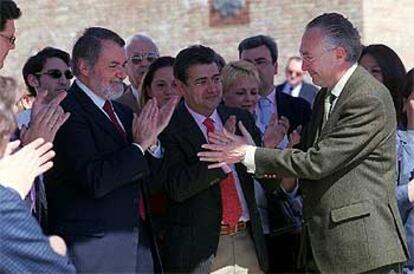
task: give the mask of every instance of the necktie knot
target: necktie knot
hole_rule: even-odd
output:
[[[324,115],[323,126],[327,120],[328,120],[329,116],[332,111],[332,109],[333,103],[336,98],[337,97],[333,94],[332,94],[330,90],[328,90],[325,96],[324,101]]]
[[[271,106],[272,104],[270,100],[266,97],[260,97],[259,100],[260,115],[260,119],[261,123],[267,127],[271,116]]]
[[[204,125],[207,129],[207,133],[214,132],[215,128],[214,126],[214,122],[211,118],[207,117],[203,122]]]

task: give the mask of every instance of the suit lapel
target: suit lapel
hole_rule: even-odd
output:
[[[116,129],[112,124],[110,120],[95,104],[77,85],[76,82],[72,85],[71,91],[81,106],[88,115],[93,119],[95,124],[102,128],[104,132],[105,132],[118,142],[124,144],[125,142],[119,134]]]
[[[335,105],[323,129],[322,130],[321,134],[326,131],[328,131],[335,125],[337,120],[338,120],[341,109],[348,97],[353,95],[351,93],[355,91],[354,84],[360,76],[361,74],[361,69],[362,68],[358,67],[355,71],[351,76],[345,85],[340,95],[337,99],[335,103]]]

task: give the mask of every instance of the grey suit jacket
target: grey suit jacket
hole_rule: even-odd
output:
[[[128,86],[121,97],[116,100],[118,102],[130,108],[133,112],[137,113],[141,112],[140,111],[138,104],[138,100],[135,97],[132,92],[131,86]]]
[[[308,237],[316,265],[321,272],[329,273],[364,272],[394,263],[404,262],[407,258],[407,253],[401,221],[395,197],[395,134],[396,126],[394,105],[388,90],[359,66],[346,84],[324,128],[320,129],[323,116],[326,90],[322,89],[317,96],[310,122],[302,137],[302,149],[289,149],[278,151],[258,148],[255,155],[256,175],[260,177],[265,175],[296,176],[302,178],[302,187],[304,202],[305,233]]]

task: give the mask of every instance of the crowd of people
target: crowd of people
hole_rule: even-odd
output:
[[[285,273],[308,272],[339,273],[414,273],[414,267],[414,113],[414,68],[407,73],[397,53],[386,45],[378,44],[363,46],[357,29],[340,13],[326,13],[314,18],[306,25],[299,49],[300,55],[289,58],[285,68],[286,81],[276,86],[273,77],[279,72],[277,42],[268,35],[254,35],[239,42],[239,60],[224,60],[218,51],[204,45],[193,45],[183,49],[175,56],[161,56],[156,41],[140,32],[124,39],[112,30],[102,27],[89,27],[78,36],[70,54],[59,48],[46,47],[27,59],[22,69],[22,75],[32,102],[30,108],[16,113],[16,80],[0,75],[0,273]],[[14,22],[23,14],[13,0],[0,0],[0,69],[16,42]],[[315,86],[303,80],[307,71]]]

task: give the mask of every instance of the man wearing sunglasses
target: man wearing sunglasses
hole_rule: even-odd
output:
[[[127,39],[125,48],[127,56],[126,70],[130,84],[132,84],[125,89],[124,93],[117,101],[129,107],[135,112],[139,112],[137,101],[138,103],[141,80],[148,69],[149,65],[159,57],[159,51],[157,46],[151,38],[143,34],[139,33],[131,36]]]
[[[17,149],[18,142],[6,142],[14,128],[12,108],[15,98],[15,82],[0,76],[0,136],[2,141],[0,147],[0,220],[1,226],[0,237],[1,241],[0,248],[0,273],[74,273],[75,269],[65,254],[66,250],[64,242],[58,237],[46,237],[41,231],[40,227],[26,209],[22,200],[29,190],[35,176],[46,171],[52,166],[50,160],[54,151],[50,151],[51,145],[40,139],[30,143],[21,149]],[[15,35],[14,21],[21,17],[21,11],[13,0],[0,0],[0,69],[10,49],[14,49]],[[58,109],[58,105],[50,106],[41,110],[42,115]]]
[[[298,56],[294,56],[289,58],[285,71],[286,81],[280,85],[276,86],[276,93],[281,91],[294,97],[299,97],[304,99],[312,105],[315,97],[318,91],[318,90],[315,86],[304,81],[304,71],[302,71],[302,58]]]

